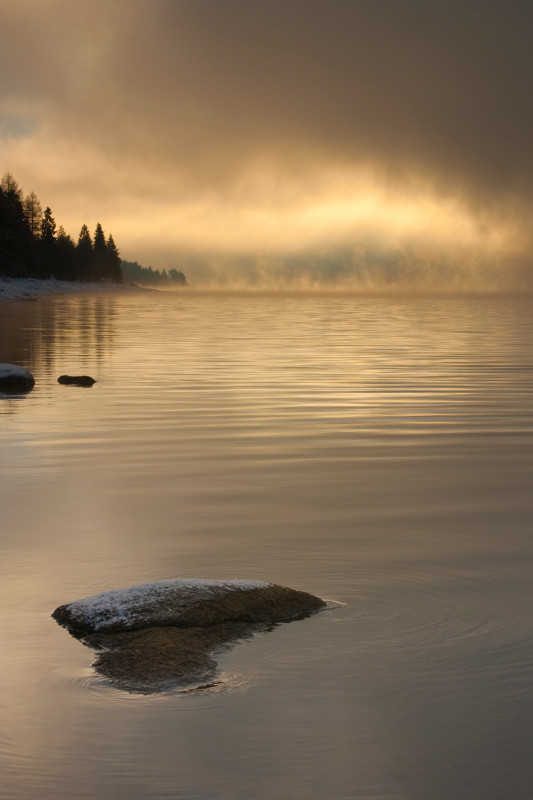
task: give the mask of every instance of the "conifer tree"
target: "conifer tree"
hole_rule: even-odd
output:
[[[0,183],[0,268],[3,274],[13,277],[24,277],[32,274],[32,236],[24,214],[21,198],[21,192],[11,173],[5,173]]]
[[[94,245],[87,225],[83,225],[76,245],[61,225],[56,231],[56,223],[49,206],[43,212],[37,196],[32,191],[25,197],[11,173],[6,172],[0,180],[0,274],[12,277],[31,277],[46,278],[52,276],[69,280],[104,280],[119,282],[123,280],[120,255],[111,235],[106,240],[102,226],[98,223],[95,230]]]
[[[36,194],[32,191],[24,199],[23,204],[24,214],[30,229],[34,237],[38,237],[40,235],[41,227],[41,222],[43,214],[41,206]]]
[[[67,234],[63,226],[64,225],[60,225],[57,231],[57,238],[58,242],[61,241],[68,240],[70,243],[74,245],[72,238],[69,234]]]
[[[92,252],[92,242],[89,230],[86,224],[83,224],[80,230],[80,233],[78,239],[78,246],[82,245],[85,246],[89,245]]]
[[[57,261],[58,265],[57,269],[59,277],[64,280],[77,280],[77,268],[76,247],[71,237],[67,234],[62,226],[60,226],[57,233],[57,243],[56,247],[57,253]]]
[[[98,222],[95,229],[95,233],[93,243],[93,249],[96,251],[104,251],[106,242],[105,241],[105,236],[101,224]]]
[[[97,223],[94,236],[93,245],[93,279],[98,280],[107,280],[107,253],[105,237],[101,224]]]
[[[38,243],[39,263],[39,277],[48,277],[52,275],[57,276],[58,269],[57,258],[56,223],[51,211],[50,207],[46,207],[41,222],[41,235]]]
[[[55,242],[56,238],[56,223],[51,211],[50,207],[47,207],[44,212],[41,222],[41,240],[48,243]]]
[[[184,273],[175,269],[174,267],[169,270],[169,279],[174,283],[180,285],[186,285],[187,282]]]
[[[110,280],[116,283],[123,283],[123,276],[121,266],[121,261],[119,252],[116,246],[112,235],[110,234],[106,243],[107,259],[109,280]]]
[[[10,172],[6,172],[2,177],[0,185],[6,195],[9,195],[11,193],[15,194],[21,200],[21,191],[18,185],[13,176]]]
[[[88,281],[92,280],[92,271],[93,249],[90,233],[88,227],[84,224],[81,228],[76,248],[77,274],[79,280]]]

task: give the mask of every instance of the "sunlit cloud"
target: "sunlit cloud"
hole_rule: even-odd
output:
[[[384,243],[431,241],[432,245],[478,247],[482,253],[506,246],[506,228],[486,230],[476,218],[455,202],[414,195],[395,197],[375,187],[367,186],[352,195],[329,193],[308,197],[293,205],[266,205],[251,198],[245,205],[222,197],[200,199],[191,203],[156,205],[148,223],[140,229],[128,215],[114,218],[114,227],[124,236],[141,246],[145,237],[158,241],[167,248],[174,243],[189,250],[281,253],[349,243],[354,244],[370,237]]]
[[[530,246],[529,220],[533,201],[533,158],[528,137],[533,74],[521,44],[531,12],[521,7],[512,15],[490,0],[482,17],[464,4],[426,7],[421,17],[416,0],[391,5],[313,0],[307,3],[189,0],[115,0],[85,4],[47,0],[48,15],[37,0],[22,0],[0,8],[0,138],[3,170],[10,170],[25,191],[34,191],[75,239],[82,223],[93,229],[98,221],[113,235],[125,257],[168,268],[183,253],[279,255],[324,248],[357,247],[372,240],[383,247],[464,254],[471,258],[527,259]]]

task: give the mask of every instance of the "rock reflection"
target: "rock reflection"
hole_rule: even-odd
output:
[[[227,649],[240,640],[250,637],[260,630],[267,630],[271,626],[234,622],[203,628],[150,628],[145,630],[90,636],[83,639],[83,643],[98,650],[93,666],[96,672],[118,688],[131,692],[146,694],[168,690],[179,686],[183,687],[212,682],[217,669],[216,653]]]
[[[324,601],[313,595],[286,587],[255,581],[222,581],[176,579],[142,584],[127,588],[105,592],[58,607],[51,616],[83,643],[99,650],[94,666],[97,672],[120,688],[145,693],[211,680],[216,670],[214,655],[217,651],[257,632],[271,629],[275,624],[304,618],[324,607]]]

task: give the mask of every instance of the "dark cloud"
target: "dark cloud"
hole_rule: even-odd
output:
[[[148,215],[150,203],[205,203],[274,208],[301,204],[321,194],[334,173],[329,192],[345,191],[358,169],[398,197],[412,186],[444,199],[454,198],[493,220],[529,214],[533,193],[533,151],[531,146],[533,79],[533,5],[519,0],[449,0],[429,3],[425,0],[111,0],[107,3],[23,0],[1,7],[0,98],[6,112],[34,110],[53,157],[41,154],[42,187],[50,181],[51,165],[60,165],[62,151],[69,168],[57,168],[58,198],[70,192],[108,198],[110,206],[121,198],[130,212],[137,201]]]
[[[531,193],[533,162],[531,143],[533,71],[530,59],[533,40],[533,8],[530,3],[478,1],[429,3],[418,0],[395,2],[300,0],[191,0],[150,4],[149,20],[142,14],[142,29],[133,28],[111,59],[111,73],[130,114],[138,112],[138,137],[149,131],[168,157],[205,159],[209,168],[225,174],[224,164],[246,168],[249,158],[265,154],[283,163],[300,150],[301,155],[341,164],[369,163],[393,176],[417,170],[450,187],[455,183],[475,192]]]

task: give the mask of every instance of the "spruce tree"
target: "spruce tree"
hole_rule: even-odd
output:
[[[93,245],[93,276],[95,280],[107,280],[107,253],[105,237],[101,224],[97,223],[94,236]]]
[[[76,246],[61,225],[56,231],[56,223],[49,206],[43,212],[37,196],[31,191],[25,198],[11,173],[6,172],[0,180],[0,274],[12,277],[31,277],[46,278],[52,275],[67,280],[102,280],[123,283],[120,254],[111,235],[106,239],[101,224],[97,224],[93,242],[87,225],[82,225]]]
[[[56,223],[52,215],[50,207],[47,207],[44,212],[41,222],[41,240],[48,243],[55,242],[56,238]]]
[[[175,269],[174,267],[169,270],[169,277],[172,283],[179,285],[186,285],[187,283],[184,273]]]
[[[53,275],[57,277],[58,268],[57,259],[56,223],[51,211],[50,207],[46,207],[41,222],[41,235],[38,243],[38,247],[40,267],[39,276],[45,278]]]
[[[91,237],[88,227],[84,224],[81,228],[76,249],[76,255],[77,267],[76,271],[78,280],[85,281],[89,281],[93,279],[92,272],[93,250]]]
[[[64,280],[68,280],[72,281],[77,279],[77,270],[76,247],[71,237],[67,234],[62,226],[60,226],[57,233],[57,243],[56,247],[57,253],[57,276]]]
[[[24,214],[21,198],[21,192],[11,173],[6,173],[0,182],[0,269],[2,274],[12,277],[24,277],[33,274],[32,261],[32,235]]]
[[[109,277],[108,279],[116,283],[123,283],[123,276],[121,266],[121,261],[119,252],[114,242],[112,235],[110,233],[106,245],[107,257],[108,273]]]

